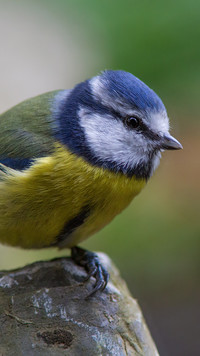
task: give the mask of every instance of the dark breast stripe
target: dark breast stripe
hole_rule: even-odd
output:
[[[83,207],[79,214],[72,219],[66,223],[63,229],[59,235],[57,236],[56,241],[54,244],[55,245],[59,245],[63,243],[63,241],[79,227],[83,224],[89,215],[91,210],[89,206],[88,205]]]

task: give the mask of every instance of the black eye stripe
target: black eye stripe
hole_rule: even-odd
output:
[[[138,133],[139,132],[144,136],[147,138],[148,138],[154,141],[159,141],[160,139],[159,135],[149,128],[142,120],[142,119],[136,116],[133,117],[136,118],[138,120],[139,124],[136,128],[135,126],[135,131],[136,129]],[[132,118],[131,116],[130,118]]]
[[[145,124],[142,121],[141,127],[140,125],[141,131],[140,129],[141,134],[147,138],[152,139],[150,140],[156,141],[160,140],[160,138],[159,134],[156,133],[152,130]]]
[[[158,141],[160,140],[160,136],[151,130],[150,129],[146,129],[148,130],[142,132],[143,136],[144,136],[154,141]]]
[[[140,117],[134,114],[134,115],[128,117],[133,117],[137,118],[140,122],[140,123],[137,129],[135,129],[145,137],[150,139],[154,141],[159,141],[160,139],[159,135],[157,134],[152,130],[144,123]],[[125,118],[118,112],[113,109],[109,109],[109,111],[114,117],[119,119],[127,126],[125,123]],[[132,130],[131,128],[128,129]]]

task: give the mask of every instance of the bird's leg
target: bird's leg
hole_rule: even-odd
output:
[[[71,250],[71,256],[74,261],[75,262],[79,265],[84,267],[88,273],[88,275],[85,281],[86,281],[92,277],[96,278],[96,282],[92,291],[86,298],[90,297],[95,294],[98,290],[103,291],[107,284],[109,279],[109,275],[105,268],[102,266],[97,255],[94,253],[86,250],[79,247],[72,247]]]

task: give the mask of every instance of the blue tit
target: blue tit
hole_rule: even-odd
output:
[[[23,102],[0,115],[0,242],[6,244],[27,249],[45,248],[54,246],[71,248],[74,261],[86,268],[88,275],[96,277],[96,284],[91,294],[104,288],[108,280],[108,274],[95,254],[76,246],[88,237],[101,229],[126,207],[145,185],[158,165],[163,150],[174,150],[182,148],[181,144],[169,134],[169,122],[165,106],[155,92],[132,74],[122,71],[107,70],[98,75],[77,85],[72,90],[59,90],[40,95]]]

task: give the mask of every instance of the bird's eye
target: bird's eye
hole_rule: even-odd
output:
[[[136,117],[132,116],[129,116],[125,118],[125,122],[127,126],[133,129],[135,129],[139,127],[140,123],[140,119]]]

